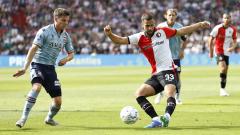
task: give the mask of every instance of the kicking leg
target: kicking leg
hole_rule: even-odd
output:
[[[138,103],[141,107],[146,113],[148,115],[152,118],[152,123],[145,127],[146,128],[150,128],[161,127],[162,125],[162,123],[161,123],[159,118],[154,108],[150,102],[146,99],[146,97],[151,96],[155,94],[155,90],[151,86],[147,84],[144,84],[137,90],[136,95],[137,98],[136,99]]]

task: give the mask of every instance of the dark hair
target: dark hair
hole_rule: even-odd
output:
[[[141,18],[142,21],[146,20],[150,20],[155,19],[152,17],[154,17],[152,13],[144,13]]]
[[[66,10],[68,9],[60,8],[56,8],[58,9],[55,9],[53,14],[55,18],[56,17],[67,16],[70,16],[70,11]]]

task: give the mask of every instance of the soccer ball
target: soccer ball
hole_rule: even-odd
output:
[[[139,115],[138,111],[133,107],[131,106],[127,106],[123,108],[120,113],[120,117],[123,122],[127,124],[133,124],[139,119]]]

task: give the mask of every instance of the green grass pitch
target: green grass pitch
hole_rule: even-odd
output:
[[[134,92],[145,80],[150,77],[150,67],[113,67],[75,68],[63,67],[57,68],[58,76],[61,82],[63,91],[63,104],[62,109],[55,118],[61,125],[54,127],[46,126],[43,121],[47,113],[51,100],[43,88],[41,92],[26,124],[21,130],[15,126],[16,120],[20,117],[26,94],[27,94],[31,87],[29,80],[29,73],[19,78],[13,78],[12,74],[18,69],[14,68],[0,68],[0,135],[44,135],[48,134],[55,135],[158,135],[236,135],[240,133],[240,66],[230,66],[228,76],[227,90],[231,95],[228,97],[219,97],[219,75],[217,66],[211,66],[207,67],[204,66],[200,67],[182,67],[182,95],[183,105],[177,106],[171,120],[168,128],[148,129],[142,128],[150,122],[150,118],[143,112],[135,101]],[[139,110],[140,116],[140,120],[136,124],[130,125],[123,124],[119,117],[120,110],[127,105],[133,106]],[[159,115],[164,113],[166,102],[166,97],[160,105],[154,105]],[[149,100],[153,102],[154,98],[152,96]]]

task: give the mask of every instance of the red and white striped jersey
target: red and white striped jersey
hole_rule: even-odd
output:
[[[220,55],[218,54],[223,54],[227,56],[231,55],[229,54],[231,53],[226,50],[230,47],[233,40],[236,40],[237,36],[236,32],[237,34],[236,28],[232,27],[234,26],[229,26],[228,28],[224,28],[223,24],[218,24],[220,25],[215,26],[210,34],[210,36],[214,37],[215,39],[215,54]]]
[[[146,36],[145,36],[144,32],[140,32],[129,36],[128,39],[129,39],[129,43],[134,45],[138,45],[142,52],[148,60],[151,65],[152,69],[152,74],[154,74],[158,73],[162,71],[168,70],[172,70],[176,67],[173,62],[171,53],[169,45],[169,41],[168,39],[176,35],[177,30],[165,27],[161,28],[155,28],[155,30],[154,35],[150,38]]]

